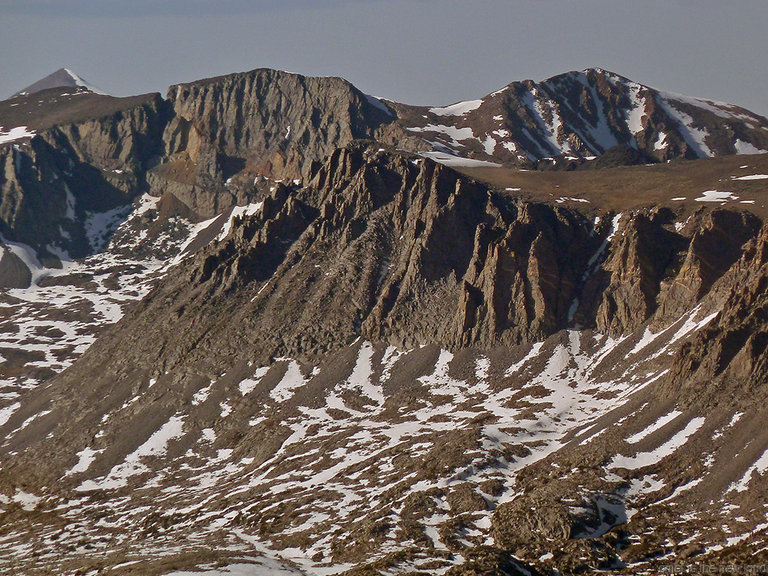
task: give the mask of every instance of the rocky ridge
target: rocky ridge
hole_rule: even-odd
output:
[[[73,258],[80,258],[102,248],[90,239],[96,231],[93,217],[127,205],[147,188],[146,171],[162,149],[162,133],[165,122],[165,105],[158,95],[119,100],[111,97],[86,94],[63,96],[58,88],[39,94],[15,99],[20,105],[31,104],[30,99],[48,98],[53,119],[38,118],[39,132],[30,138],[0,146],[0,232],[6,240],[25,244],[32,247],[41,261],[52,262],[64,252]],[[63,117],[74,115],[74,122],[58,122],[60,113]],[[88,118],[80,117],[82,105],[91,111]]]
[[[669,514],[693,514],[674,534],[698,532],[697,549],[724,558],[739,558],[745,542],[759,541],[760,508],[754,505],[762,444],[736,430],[753,420],[748,401],[761,386],[765,365],[760,312],[767,231],[750,213],[706,210],[679,228],[666,210],[651,209],[592,220],[563,207],[528,202],[488,188],[428,159],[358,141],[335,152],[311,172],[305,187],[278,185],[254,214],[233,220],[227,234],[167,274],[162,284],[90,347],[79,362],[25,399],[6,419],[1,479],[6,494],[34,493],[52,514],[40,537],[69,522],[58,498],[72,498],[80,518],[126,518],[98,548],[111,548],[138,529],[161,544],[184,533],[192,540],[177,550],[199,555],[196,540],[226,539],[227,525],[238,534],[240,553],[249,538],[268,539],[272,550],[308,569],[357,565],[374,571],[409,565],[460,572],[533,569],[576,573],[586,568],[652,570],[654,557],[675,558],[689,548],[666,545]],[[705,494],[738,502],[746,539],[718,549],[723,534],[700,529],[715,522],[698,503]],[[723,401],[721,382],[731,382],[734,410],[718,411],[707,397]],[[721,459],[725,449],[745,453],[737,462],[713,469],[706,458]],[[195,468],[239,496],[235,504],[194,472]],[[42,565],[55,566],[55,545],[41,539]],[[187,497],[157,495],[187,483],[199,487]],[[155,516],[132,513],[151,501]],[[373,497],[376,505],[360,508],[352,503]],[[77,534],[94,534],[86,519]],[[339,493],[350,496],[346,506],[337,506]],[[131,553],[154,558],[146,546]],[[659,517],[641,511],[668,510]]]
[[[161,349],[170,356],[152,361],[167,370],[190,363],[185,352],[197,349],[202,357],[226,357],[248,348],[259,363],[276,356],[316,358],[359,337],[407,348],[433,342],[446,348],[530,344],[569,327],[591,328],[617,337],[636,330],[659,310],[658,323],[666,323],[697,303],[740,253],[741,245],[757,233],[758,221],[747,213],[715,212],[702,215],[701,226],[690,238],[675,231],[670,212],[652,210],[592,222],[569,209],[520,201],[512,195],[496,192],[428,159],[382,151],[378,144],[354,143],[333,153],[302,188],[278,185],[254,216],[235,222],[227,238],[197,254],[194,267],[166,278],[162,294],[143,302],[145,325],[132,320],[138,336],[134,350],[139,354]],[[722,234],[722,224],[738,225],[739,234],[720,244],[725,255],[700,250],[707,237]],[[211,330],[206,319],[222,306],[236,312],[237,319]],[[157,331],[157,342],[145,336]],[[171,338],[180,331],[188,338]],[[161,342],[176,340],[171,348]],[[166,300],[175,311],[169,315]]]
[[[670,205],[595,214],[574,202],[524,200],[520,194],[475,181],[430,158],[436,152],[449,163],[474,151],[432,149],[407,127],[405,107],[373,101],[342,81],[259,71],[171,88],[173,106],[156,95],[139,101],[94,100],[115,108],[98,119],[51,125],[32,138],[1,146],[11,176],[8,213],[23,214],[38,188],[57,200],[46,217],[62,224],[67,250],[104,250],[91,259],[72,264],[52,235],[37,256],[15,238],[7,239],[0,265],[17,288],[3,293],[3,339],[19,341],[23,355],[2,348],[4,375],[24,374],[25,363],[40,369],[13,388],[0,387],[0,507],[3,569],[60,573],[94,570],[157,572],[256,560],[263,553],[290,563],[287,573],[579,573],[593,569],[648,574],[695,556],[708,562],[747,562],[765,557],[764,474],[768,439],[760,427],[766,372],[765,339],[766,227],[752,211],[715,208],[687,211]],[[548,83],[598,88],[590,109],[600,98],[623,103],[624,80],[599,70]],[[55,310],[43,302],[50,295],[71,297],[75,285],[93,310]],[[730,107],[698,102],[726,133],[742,113]],[[638,153],[645,135],[620,128],[631,113],[616,112],[607,124]],[[427,111],[459,123],[491,100]],[[55,183],[66,183],[97,182],[96,193]],[[97,235],[87,223],[111,213]],[[333,112],[311,121],[320,105]]]
[[[0,146],[0,192],[2,232],[8,240],[29,243],[45,257],[54,255],[46,246],[53,244],[79,258],[87,248],[76,228],[68,224],[72,201],[65,184],[87,211],[104,210],[148,191],[186,215],[207,219],[236,205],[255,201],[272,186],[267,179],[292,180],[308,177],[314,163],[355,139],[368,138],[425,155],[449,165],[559,165],[562,161],[573,167],[594,156],[605,155],[603,164],[652,161],[756,152],[768,149],[767,120],[738,107],[660,92],[599,69],[567,73],[539,83],[518,81],[482,99],[443,107],[414,107],[369,97],[341,78],[313,78],[265,69],[172,86],[165,101],[157,95],[118,99],[89,92],[87,88],[53,88],[0,102],[0,123],[7,129],[27,130]],[[31,234],[29,222],[32,211],[41,225]],[[77,198],[85,187],[93,190],[90,198]],[[55,199],[43,207],[37,197]],[[622,147],[634,153],[614,152]],[[75,232],[80,238],[66,238]]]

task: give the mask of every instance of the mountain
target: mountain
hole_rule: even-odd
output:
[[[737,107],[662,93],[598,69],[562,75],[538,84],[529,81],[515,83],[480,100],[439,108],[413,107],[371,98],[340,78],[313,78],[265,69],[172,86],[165,101],[157,95],[117,98],[56,88],[0,102],[0,173],[0,230],[5,238],[30,244],[44,258],[54,258],[57,249],[79,258],[89,250],[82,231],[68,216],[71,204],[89,212],[105,211],[149,191],[196,218],[206,218],[253,200],[268,187],[261,178],[292,180],[307,177],[314,163],[357,138],[370,138],[457,167],[536,166],[540,168],[606,166],[768,150],[768,120]],[[88,190],[97,191],[89,198],[79,197]],[[85,177],[89,186],[78,185]]]
[[[26,96],[54,88],[69,88],[80,89],[97,94],[105,95],[104,92],[90,84],[75,73],[66,68],[60,68],[51,74],[37,81],[16,93],[11,96],[11,98],[22,96]]]
[[[211,199],[232,196],[231,204],[253,192],[255,178],[296,179],[307,175],[313,162],[322,159],[335,149],[359,138],[379,138],[394,117],[389,109],[376,99],[367,96],[341,78],[311,78],[271,70],[263,69],[247,73],[214,78],[170,87],[167,100],[173,108],[173,115],[164,132],[166,155],[161,164],[150,172],[150,184],[160,192],[171,194],[201,216],[209,217],[226,208],[226,204],[210,205]]]
[[[572,73],[540,83],[520,82],[479,101],[430,110],[370,98],[343,80],[260,70],[174,86],[167,94],[121,99],[83,94],[101,107],[90,119],[54,94],[49,110],[66,118],[1,148],[5,215],[0,277],[0,483],[1,569],[10,573],[196,573],[497,574],[657,573],[674,564],[747,565],[766,562],[765,479],[768,438],[759,423],[765,418],[768,240],[765,208],[768,155],[736,155],[746,141],[761,149],[764,119],[726,105],[676,97],[640,86],[601,70]],[[489,135],[486,119],[505,124],[524,158],[492,156],[456,134]],[[544,110],[544,94],[571,148],[557,148],[531,111]],[[635,123],[626,101],[643,102],[639,132]],[[694,149],[685,136],[704,129],[703,148]],[[656,149],[662,125],[668,147]]]
[[[446,107],[396,107],[406,130],[419,134],[438,152],[452,156],[476,158],[481,161],[524,164],[560,157],[576,160],[603,155],[618,148],[634,150],[635,163],[658,162],[678,157],[697,158],[739,153],[757,153],[768,150],[768,120],[740,107],[656,90],[602,69],[588,69],[581,72],[569,72],[538,83],[529,80],[513,83],[481,99],[457,103]]]
[[[121,99],[88,93],[67,94],[59,89],[51,89],[33,96],[19,97],[0,103],[0,123],[20,126],[26,132],[13,141],[0,144],[0,231],[5,239],[31,245],[42,261],[56,259],[61,252],[76,258],[89,254],[98,248],[89,241],[87,232],[92,215],[123,207],[146,189],[146,172],[151,162],[163,152],[162,135],[166,120],[166,105],[158,95],[147,95]]]

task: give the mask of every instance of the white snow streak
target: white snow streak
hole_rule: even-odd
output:
[[[430,108],[429,112],[438,116],[461,116],[480,107],[484,100],[472,100],[470,101],[464,101],[443,107]]]
[[[705,419],[701,417],[693,418],[685,427],[666,442],[654,450],[649,452],[643,452],[630,457],[621,455],[615,456],[607,468],[611,469],[620,468],[631,470],[637,469],[656,464],[666,457],[672,454],[686,443],[690,437],[704,424]]]
[[[29,138],[35,135],[35,131],[31,130],[27,130],[27,126],[21,126],[10,129],[7,133],[2,131],[2,126],[0,126],[0,144],[7,143],[26,138]]]

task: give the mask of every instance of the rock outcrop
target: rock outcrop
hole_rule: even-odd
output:
[[[685,240],[680,236],[664,228],[658,213],[640,214],[633,217],[619,230],[605,264],[598,276],[610,274],[608,286],[599,291],[599,304],[595,313],[595,325],[599,331],[616,336],[633,331],[648,319],[656,310],[661,281],[677,252],[683,247]]]
[[[744,245],[756,236],[760,228],[760,220],[748,212],[740,212],[729,210],[715,210],[703,214],[696,224],[697,228],[691,237],[684,255],[684,259],[676,275],[661,282],[657,326],[677,318],[687,311],[692,309],[709,291],[717,280],[721,278],[736,262],[744,252]],[[684,252],[678,252],[678,257],[682,256]]]
[[[31,272],[29,269],[19,257],[4,246],[0,246],[0,288],[25,288],[30,285],[32,278]]]
[[[208,216],[227,207],[223,201],[213,206],[209,199],[211,186],[222,188],[225,181],[240,173],[241,177],[230,180],[229,189],[251,183],[256,176],[266,176],[275,179],[294,179],[307,176],[313,163],[354,139],[376,137],[382,126],[393,121],[393,113],[381,101],[365,95],[342,78],[314,78],[266,69],[173,86],[167,92],[175,115],[165,130],[167,165],[154,173],[156,188],[169,191],[202,215]]]
[[[165,121],[165,106],[159,95],[149,95],[138,102],[129,98],[125,108],[110,109],[107,115],[77,122],[58,124],[41,131],[28,141],[0,146],[0,231],[6,238],[33,246],[42,260],[55,258],[60,250],[74,258],[81,257],[96,249],[88,239],[86,222],[90,213],[105,212],[125,204],[147,188],[145,177],[146,170],[162,151],[162,132]]]
[[[711,299],[719,304],[720,310],[716,317],[679,351],[673,362],[674,368],[662,389],[668,394],[685,401],[710,407],[726,400],[735,401],[746,408],[764,399],[767,391],[764,384],[768,381],[768,286],[768,227],[763,226],[756,237],[749,242],[740,258],[719,281],[713,289]]]
[[[494,207],[498,214],[495,226],[482,226],[477,228],[472,259],[462,282],[458,320],[458,345],[503,343],[508,344],[534,341],[568,326],[570,308],[577,294],[578,281],[586,272],[588,259],[602,240],[592,234],[586,221],[577,214],[557,208],[537,204],[516,203]]]

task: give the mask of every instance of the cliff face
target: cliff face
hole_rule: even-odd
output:
[[[312,159],[322,158],[354,139],[371,137],[380,125],[391,120],[392,114],[383,103],[365,95],[342,78],[315,78],[265,69],[171,87],[168,96],[177,118],[169,125],[168,152],[173,154],[187,149],[182,142],[190,144],[188,151],[195,161],[199,160],[199,144],[188,140],[190,130],[215,148],[219,155],[219,166],[206,165],[207,169],[226,170],[225,162],[250,162],[258,166],[271,161],[274,168],[280,162],[303,175],[307,173]]]
[[[63,123],[43,130],[30,140],[19,143],[0,146],[0,230],[7,239],[25,243],[37,250],[41,259],[54,258],[59,250],[68,252],[72,258],[82,257],[96,248],[89,242],[87,232],[89,214],[106,211],[124,205],[146,188],[145,173],[151,163],[162,151],[162,132],[165,121],[164,103],[158,95],[150,95],[137,104],[131,101],[128,108],[111,111],[108,115],[72,123]]]
[[[589,257],[601,243],[602,238],[593,234],[588,223],[578,215],[569,211],[536,204],[500,202],[492,211],[496,214],[495,225],[477,227],[472,258],[462,281],[458,310],[458,345],[505,343],[510,344],[534,341],[569,325],[571,307],[576,297],[579,279],[586,274]]]
[[[757,235],[747,245],[741,256],[722,278],[713,291],[712,298],[720,302],[721,310],[709,325],[681,348],[673,363],[674,368],[663,389],[670,396],[684,399],[686,403],[701,404],[707,407],[714,406],[726,399],[733,401],[746,408],[762,401],[768,391],[765,385],[768,380],[768,277],[768,227],[763,226]]]
[[[308,174],[313,163],[356,138],[373,138],[383,125],[393,120],[393,114],[382,102],[365,95],[342,78],[314,78],[265,69],[173,86],[169,89],[168,98],[173,108],[174,117],[167,127],[164,135],[168,165],[154,172],[154,183],[161,190],[168,190],[192,208],[207,216],[227,207],[225,202],[211,207],[209,187],[223,184],[235,174],[240,176],[228,182],[228,190],[236,197],[238,187],[253,188],[254,177],[265,176],[275,179],[296,179]]]

